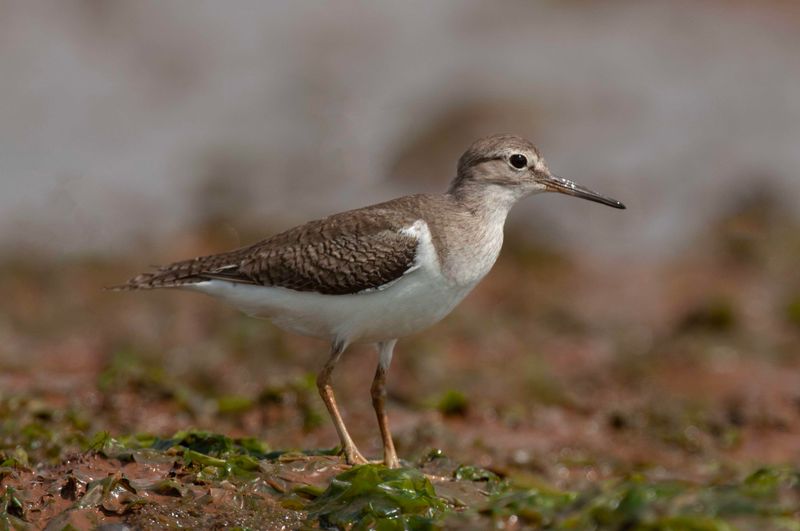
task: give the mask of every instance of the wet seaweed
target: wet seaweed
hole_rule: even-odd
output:
[[[437,495],[430,481],[419,471],[413,468],[390,469],[380,465],[362,465],[354,468],[333,478],[327,490],[308,506],[310,518],[318,521],[321,527],[329,527],[355,529],[431,529],[436,518],[444,512],[446,505]]]

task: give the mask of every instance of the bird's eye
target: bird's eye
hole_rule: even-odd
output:
[[[524,155],[520,154],[514,154],[510,156],[509,161],[512,166],[517,169],[521,169],[527,167],[527,159]]]

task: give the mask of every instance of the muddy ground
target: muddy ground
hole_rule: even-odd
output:
[[[389,406],[397,447],[406,467],[396,472],[373,466],[348,469],[336,454],[336,437],[314,388],[314,373],[325,360],[326,345],[291,335],[198,295],[185,293],[117,293],[102,291],[156,261],[221,250],[232,243],[210,230],[171,249],[132,244],[131,256],[108,259],[80,257],[57,261],[9,256],[0,266],[0,528],[105,529],[176,527],[256,529],[334,527],[428,528],[711,529],[800,529],[800,223],[767,200],[745,203],[687,245],[684,253],[658,264],[629,260],[622,264],[566,254],[512,234],[494,271],[450,317],[429,331],[400,342],[389,376]],[[379,439],[368,393],[377,355],[365,346],[350,349],[334,375],[336,393],[356,440],[367,455],[380,458]]]

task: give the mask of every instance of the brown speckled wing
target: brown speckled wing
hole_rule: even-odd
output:
[[[174,263],[135,277],[118,289],[149,289],[167,287],[178,287],[211,279],[221,279],[239,283],[281,287],[301,291],[335,295],[355,293],[383,286],[399,278],[414,265],[418,241],[414,236],[404,233],[402,229],[411,226],[417,218],[414,212],[392,208],[390,202],[332,216],[294,228],[251,246],[225,253],[197,258]]]

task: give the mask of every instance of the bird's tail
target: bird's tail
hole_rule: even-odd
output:
[[[145,273],[140,274],[130,279],[126,283],[106,287],[105,290],[116,291],[123,291],[146,290],[164,288],[174,288],[207,280],[200,276],[193,275],[181,276],[175,275],[174,272],[158,270],[153,272]]]
[[[203,281],[208,279],[205,273],[204,257],[182,261],[159,267],[154,271],[139,274],[122,284],[111,286],[104,289],[115,291],[122,291],[145,290],[165,288],[175,288]]]
[[[177,262],[160,267],[156,266],[154,271],[143,273],[132,278],[123,284],[112,286],[105,289],[117,291],[143,290],[165,288],[175,288],[213,279],[220,278],[232,281],[252,283],[253,281],[241,275],[231,274],[237,270],[242,254],[246,252],[247,248],[220,254],[204,256]]]

